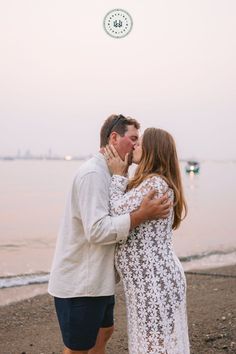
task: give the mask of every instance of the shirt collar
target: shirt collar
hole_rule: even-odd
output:
[[[103,161],[103,163],[105,166],[109,174],[112,176],[112,174],[109,169],[107,165],[106,160],[104,156],[101,152],[98,152],[94,154],[94,157],[102,161]]]

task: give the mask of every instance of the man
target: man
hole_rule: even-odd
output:
[[[65,347],[64,354],[105,354],[105,346],[113,331],[113,317],[115,282],[114,259],[114,251],[116,242],[127,240],[129,231],[145,221],[168,216],[170,204],[166,195],[158,199],[152,199],[156,193],[152,192],[144,198],[139,209],[129,214],[113,217],[109,216],[109,187],[111,176],[102,152],[104,147],[109,143],[113,145],[123,160],[128,152],[131,156],[139,135],[139,123],[134,119],[118,115],[111,115],[103,124],[100,135],[100,152],[81,166],[74,179],[68,197],[64,216],[59,234],[49,282],[49,293],[55,297],[55,305]]]

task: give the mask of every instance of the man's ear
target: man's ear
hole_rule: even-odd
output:
[[[109,144],[111,144],[115,146],[116,146],[119,138],[119,136],[116,132],[112,132],[109,139]]]

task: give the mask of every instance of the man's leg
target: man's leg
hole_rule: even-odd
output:
[[[115,301],[115,300],[114,296],[110,296],[107,301],[107,304],[105,312],[103,318],[103,320],[98,333],[95,346],[89,351],[89,354],[105,354],[105,349],[106,345],[112,334],[114,330],[114,327],[113,322],[114,324],[113,316]]]
[[[70,298],[59,298],[55,297],[55,306],[61,332],[64,344],[63,354],[88,354],[90,349],[94,347],[96,342],[97,334],[98,333],[100,324],[98,324],[94,329],[92,325],[99,319],[94,318],[89,314],[90,310],[90,298],[86,297]],[[88,316],[92,321],[86,321]],[[91,309],[94,310],[94,307]]]
[[[113,320],[114,296],[105,296],[101,297],[91,297],[71,298],[65,299],[55,298],[55,305],[65,348],[63,354],[101,354],[105,353],[105,346],[113,331]]]
[[[112,334],[114,330],[114,326],[110,327],[102,328],[100,328],[97,338],[95,346],[87,353],[91,354],[105,354],[105,349],[106,345]],[[75,354],[73,353],[67,353],[70,354]]]
[[[105,349],[106,345],[112,334],[114,330],[114,326],[106,328],[100,328],[97,338],[95,346],[90,350],[88,351],[78,351],[70,350],[69,348],[65,348],[63,352],[63,354],[105,354]]]

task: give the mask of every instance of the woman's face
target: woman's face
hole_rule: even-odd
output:
[[[139,164],[141,159],[142,153],[142,137],[140,137],[135,146],[133,152],[133,158],[132,162],[136,164]]]

